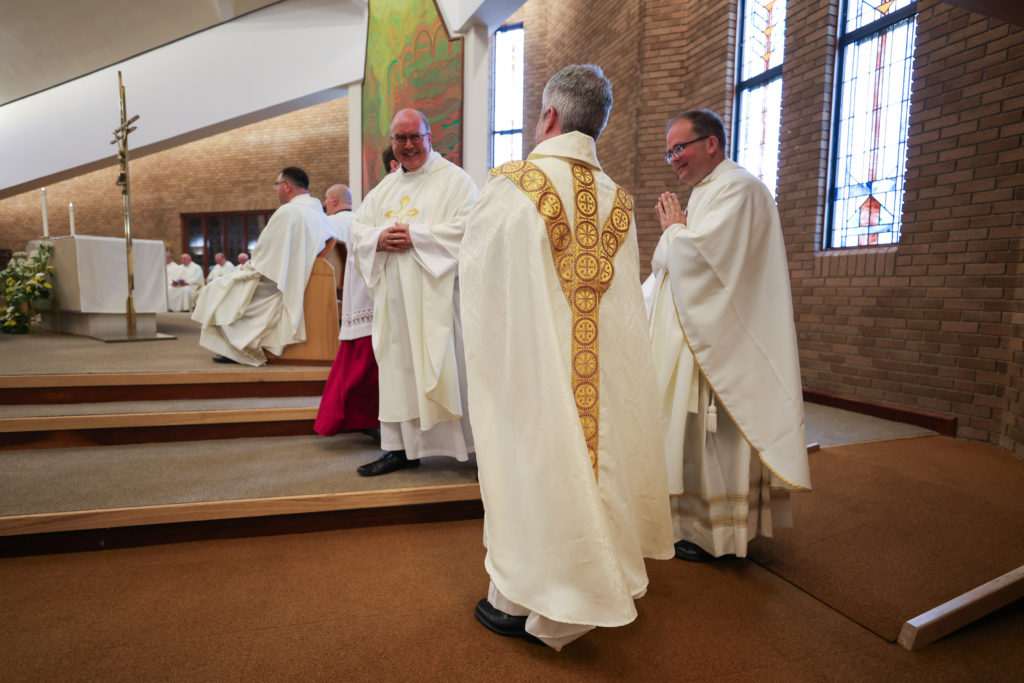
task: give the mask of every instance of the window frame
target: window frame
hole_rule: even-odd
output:
[[[875,245],[840,246],[834,245],[836,197],[838,189],[836,181],[839,159],[839,148],[843,86],[845,73],[845,55],[847,47],[854,43],[860,42],[884,31],[899,23],[917,15],[917,0],[913,0],[906,6],[852,31],[846,32],[851,2],[857,2],[861,0],[840,0],[840,5],[833,88],[832,111],[832,120],[829,145],[829,158],[827,170],[826,217],[822,245],[824,250],[866,248],[883,248],[897,246],[902,236],[902,216],[899,217],[900,228],[898,237],[892,243]],[[907,170],[904,166],[904,177]],[[907,142],[909,146],[909,132]]]
[[[523,31],[524,92],[525,90],[525,29],[523,21],[500,26],[492,35],[491,60],[492,88],[491,87],[489,108],[490,128],[488,155],[490,167],[494,167],[494,160],[495,142],[499,136],[506,136],[519,134],[522,141],[523,127],[517,128],[495,130],[495,93],[497,89],[496,79],[497,69],[497,34],[518,30]],[[526,119],[521,113],[521,122]],[[522,148],[519,153],[522,155]],[[525,104],[521,103],[521,107]]]
[[[734,89],[733,108],[735,114],[732,127],[732,160],[740,164],[740,133],[743,116],[741,104],[743,94],[769,84],[777,79],[781,88],[785,61],[785,41],[788,31],[783,34],[783,43],[784,55],[781,63],[747,79],[737,81]],[[745,18],[748,0],[741,0],[737,4],[737,47],[735,55],[737,78],[742,76],[745,55],[744,50],[746,38],[745,28],[746,24]],[[779,158],[777,156],[775,165],[776,173],[774,199],[778,197],[778,180],[780,175]],[[781,148],[781,127],[780,125],[779,142]]]
[[[255,236],[256,241],[276,209],[252,210],[221,211],[180,213],[181,229],[181,253],[188,253],[193,257],[193,261],[197,261],[190,245],[189,232],[189,221],[195,219],[201,219],[204,245],[201,265],[205,277],[213,266],[213,254],[209,248],[208,228],[207,221],[213,218],[221,218],[221,244],[227,244],[227,234],[228,224],[226,219],[230,217],[242,217],[243,239],[248,254],[251,241],[246,218],[253,216],[264,219]],[[233,263],[237,254],[227,255],[229,261]]]

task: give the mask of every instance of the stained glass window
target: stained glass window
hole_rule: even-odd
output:
[[[846,0],[840,40],[840,79],[833,153],[830,247],[836,248],[894,244],[899,242],[906,160],[912,67],[916,24],[916,0]]]
[[[740,81],[737,85],[737,111],[734,150],[736,161],[753,173],[767,185],[774,195],[777,183],[782,85],[782,65],[784,54],[786,0],[746,0],[741,4]]]
[[[492,99],[492,165],[497,166],[507,161],[522,158],[524,46],[524,31],[522,23],[501,27],[494,35],[494,59],[493,63],[494,85]]]

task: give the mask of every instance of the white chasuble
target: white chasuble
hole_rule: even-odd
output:
[[[510,601],[557,623],[618,627],[637,617],[633,601],[645,592],[648,581],[643,557],[670,558],[673,552],[663,452],[663,434],[639,278],[638,250],[630,197],[601,171],[591,137],[573,132],[541,142],[526,161],[510,162],[495,170],[468,219],[459,261],[469,394],[485,518],[486,568],[497,591]]]
[[[736,163],[725,159],[694,189],[688,202],[686,226],[670,226],[666,246],[667,271],[679,322],[696,361],[714,391],[720,409],[726,410],[765,463],[781,480],[796,488],[810,488],[800,371],[788,268],[782,232],[775,203],[765,185]]]
[[[464,171],[433,151],[425,164],[415,172],[394,172],[385,177],[365,198],[352,221],[350,250],[356,268],[363,278],[373,302],[372,341],[379,368],[380,412],[383,448],[390,424],[400,426],[408,458],[439,454],[466,459],[471,440],[468,424],[458,425],[465,413],[461,383],[458,325],[453,300],[457,297],[456,276],[465,213],[476,198],[476,186]],[[403,252],[376,251],[381,231],[398,223],[408,224],[414,248]],[[429,438],[417,438],[448,422],[469,439],[449,449]]]
[[[332,231],[319,201],[307,194],[299,194],[277,209],[263,229],[247,263],[216,279],[201,291],[192,319],[202,324],[200,345],[243,364],[256,366],[266,363],[265,350],[278,355],[286,345],[306,340],[303,310],[305,289],[317,255],[323,248]]]

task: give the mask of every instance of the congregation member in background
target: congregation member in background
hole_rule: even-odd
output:
[[[332,231],[319,201],[308,194],[308,175],[299,167],[285,167],[274,184],[281,207],[276,210],[259,236],[252,261],[215,280],[203,290],[191,318],[202,325],[200,345],[214,352],[214,361],[258,366],[266,362],[265,350],[279,356],[286,345],[306,340],[303,305],[306,286],[316,258],[327,242]]]
[[[237,259],[239,267],[244,266],[250,259],[249,255],[245,252],[240,252]]]
[[[234,264],[227,260],[225,256],[222,252],[216,253],[214,258],[215,264],[211,269],[206,281],[209,283],[215,279],[224,275],[230,272],[234,269]]]
[[[473,446],[465,401],[464,368],[458,307],[457,265],[465,213],[476,198],[476,187],[467,173],[432,150],[429,122],[423,113],[412,108],[397,111],[390,125],[391,146],[401,168],[383,178],[358,208],[351,227],[354,263],[363,278],[374,304],[372,341],[379,371],[379,416],[383,457],[357,468],[361,476],[374,476],[418,466],[423,456],[443,455],[466,461]]]
[[[477,603],[476,618],[497,634],[539,640],[557,650],[596,626],[615,627],[630,623],[638,616],[634,603],[649,587],[644,557],[670,559],[673,551],[663,451],[663,432],[639,278],[639,255],[631,196],[600,169],[595,144],[607,122],[612,104],[611,84],[597,65],[572,65],[557,72],[545,86],[535,148],[526,161],[511,161],[496,169],[469,216],[460,254],[462,309],[470,403],[485,521],[486,568],[491,580],[487,598]]]
[[[757,536],[771,536],[774,528],[792,525],[790,489],[810,488],[801,381],[787,259],[777,210],[768,187],[743,168],[725,157],[726,137],[721,119],[707,109],[686,112],[667,122],[665,158],[682,182],[693,188],[686,211],[672,192],[663,193],[655,207],[663,232],[653,258],[650,308],[650,333],[667,429],[666,454],[677,558],[704,562],[725,555],[746,556],[748,542]]]
[[[202,268],[192,261],[191,255],[187,253],[181,253],[180,264],[176,271],[176,276],[173,280],[169,280],[168,299],[168,308],[172,311],[191,311],[195,303],[204,282]]]
[[[387,169],[387,173],[392,173],[398,169],[400,165],[396,158],[392,148],[389,144],[382,152],[382,159],[385,169]]]
[[[348,431],[363,431],[379,439],[379,419],[378,369],[372,345],[373,303],[354,264],[354,250],[348,248],[344,267],[339,339],[340,345],[324,388],[314,427],[318,434],[329,436]],[[347,185],[335,184],[325,194],[328,217],[348,247],[350,240],[350,226],[353,219],[351,193]]]

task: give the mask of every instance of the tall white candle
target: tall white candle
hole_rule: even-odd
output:
[[[44,237],[49,237],[48,218],[47,213],[46,192],[45,187],[41,189],[42,216],[43,222],[43,233]]]
[[[70,235],[75,236],[75,225],[74,210],[73,203],[69,203],[69,211],[70,231]]]

